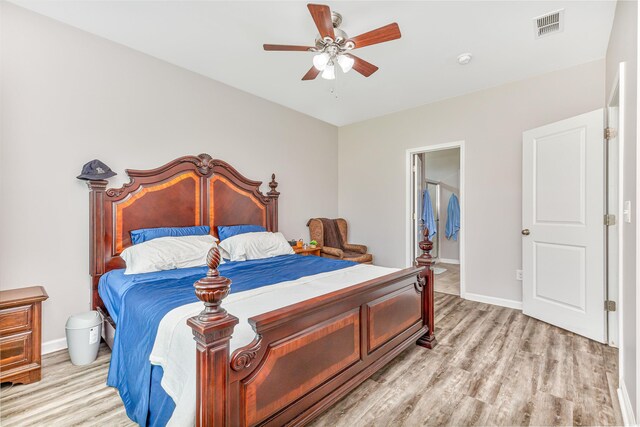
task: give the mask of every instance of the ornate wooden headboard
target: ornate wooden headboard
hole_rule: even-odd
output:
[[[266,196],[260,191],[261,182],[248,179],[226,162],[212,158],[207,153],[196,156],[181,157],[159,168],[148,170],[125,170],[131,181],[120,188],[106,189],[107,181],[89,181],[90,195],[90,273],[92,277],[92,309],[105,308],[98,294],[98,283],[101,276],[112,269],[124,268],[125,264],[119,254],[131,244],[129,231],[142,228],[210,225],[212,235],[217,236],[217,226],[224,225],[252,224],[265,226],[268,231],[278,231],[277,203],[279,194],[274,173],[269,184],[270,190]]]

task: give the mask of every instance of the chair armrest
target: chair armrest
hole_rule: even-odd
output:
[[[321,252],[330,255],[340,258],[343,258],[344,254],[342,250],[338,248],[336,248],[324,246],[323,248],[322,246]]]
[[[345,243],[344,246],[345,250],[351,251],[363,254],[367,254],[367,246],[364,245],[354,244]]]

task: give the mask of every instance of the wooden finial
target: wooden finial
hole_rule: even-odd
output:
[[[223,318],[227,315],[226,310],[220,307],[223,299],[228,295],[230,290],[231,280],[220,275],[218,269],[221,257],[218,247],[214,246],[209,251],[207,255],[207,264],[209,269],[205,277],[194,283],[195,291],[197,297],[204,302],[205,308],[198,316],[198,319],[204,322],[209,322]]]
[[[429,231],[426,227],[423,231],[423,235],[424,239],[418,243],[418,247],[424,252],[416,260],[416,264],[420,266],[426,266],[430,267],[433,262],[433,258],[430,253],[433,248],[433,243],[429,239]]]
[[[278,187],[278,182],[275,181],[275,173],[273,173],[271,183],[270,181],[269,186],[271,189],[267,194],[268,196],[273,197],[278,197],[280,193],[277,190],[276,192],[277,185]]]

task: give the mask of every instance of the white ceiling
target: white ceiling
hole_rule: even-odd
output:
[[[326,3],[343,15],[342,29],[353,36],[395,21],[400,25],[402,39],[356,50],[355,54],[381,68],[368,79],[352,71],[332,82],[321,79],[305,82],[299,80],[311,66],[312,52],[264,52],[262,43],[311,45],[317,32],[304,2],[242,1],[206,2],[178,1],[44,1],[15,0],[16,4],[285,106],[339,126],[548,72],[603,58],[606,51],[615,9],[615,1],[438,1],[334,1]],[[532,18],[565,7],[565,32],[535,40]],[[462,52],[471,52],[474,57],[468,66],[459,66],[455,58]]]

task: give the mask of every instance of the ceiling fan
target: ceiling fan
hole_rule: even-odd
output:
[[[386,42],[400,38],[401,34],[397,23],[392,23],[352,38],[339,28],[342,22],[342,16],[333,10],[333,13],[327,5],[307,4],[308,8],[319,32],[318,36],[315,41],[315,46],[280,45],[270,44],[263,44],[264,50],[269,51],[303,51],[316,52],[311,69],[303,76],[302,80],[314,80],[322,71],[322,77],[331,80],[335,79],[335,66],[338,65],[346,73],[352,68],[363,76],[368,77],[379,69],[378,67],[350,53],[352,50],[375,44]]]

